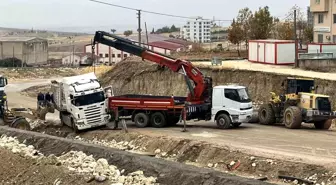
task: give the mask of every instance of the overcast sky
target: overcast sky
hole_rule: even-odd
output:
[[[70,31],[93,31],[99,29],[109,30],[110,28],[114,28],[118,30],[131,29],[136,30],[137,20],[135,11],[108,6],[85,0],[0,0],[0,27],[34,28],[41,29],[48,29]],[[205,18],[228,20],[233,19],[241,8],[248,7],[254,11],[258,9],[258,7],[269,6],[272,15],[281,18],[285,16],[290,8],[295,4],[300,7],[306,12],[306,9],[309,4],[309,0],[168,0],[99,0],[106,2],[145,10],[185,16],[202,16]],[[157,28],[160,26],[173,24],[178,25],[182,25],[187,20],[179,18],[174,18],[156,15],[143,13],[142,25],[143,29],[146,20],[148,29]]]

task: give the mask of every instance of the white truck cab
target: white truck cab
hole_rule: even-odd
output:
[[[220,128],[228,128],[232,125],[234,127],[239,127],[241,123],[248,122],[252,117],[253,112],[252,101],[249,96],[246,87],[237,85],[227,85],[223,86],[215,86],[213,89],[212,102],[211,117],[212,121],[216,123]]]
[[[79,130],[83,130],[95,127],[106,125],[109,121],[110,116],[107,112],[106,105],[107,101],[105,95],[104,90],[94,74],[95,73],[89,73],[87,74],[69,77],[64,77],[60,82],[52,81],[52,90],[54,97],[54,103],[55,107],[60,113],[60,119],[62,123],[72,127],[75,131]]]

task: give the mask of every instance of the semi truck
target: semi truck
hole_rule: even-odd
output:
[[[86,73],[88,74],[76,75],[78,76],[65,77],[58,81],[55,80],[51,82],[51,90],[53,94],[53,103],[55,108],[59,111],[59,115],[61,123],[73,128],[75,132],[105,125],[109,122],[110,116],[107,111],[106,107],[107,107],[104,89],[101,85],[94,73]]]
[[[189,92],[188,97],[160,96],[142,95],[132,94],[108,97],[108,111],[116,122],[120,121],[120,117],[131,117],[138,127],[145,127],[150,125],[154,127],[163,127],[176,124],[180,120],[202,120],[215,122],[219,128],[226,129],[232,126],[239,127],[241,123],[249,121],[252,117],[253,108],[251,99],[249,97],[246,87],[237,85],[223,85],[212,87],[212,77],[205,77],[200,70],[189,61],[176,59],[170,57],[153,51],[143,47],[130,40],[102,31],[96,31],[92,45],[92,53],[94,53],[94,48],[96,43],[104,44],[125,52],[135,55],[158,64],[162,68],[166,67],[175,72],[178,72],[184,75]]]

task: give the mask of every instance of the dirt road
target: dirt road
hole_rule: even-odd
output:
[[[152,128],[136,129],[136,131],[150,136],[168,136],[178,138],[192,139],[209,142],[215,144],[237,149],[245,151],[253,155],[261,155],[267,157],[278,158],[283,159],[284,157],[289,160],[299,161],[327,166],[335,166],[336,162],[336,147],[334,140],[336,137],[336,131],[319,131],[307,126],[299,130],[291,130],[287,129],[282,126],[265,126],[254,124],[243,124],[240,129],[219,130],[214,123],[198,122],[188,122],[188,132],[184,133],[180,132],[182,127],[156,129]],[[10,84],[5,88],[8,95],[9,105],[12,107],[29,107],[34,108],[36,105],[36,100],[22,95],[18,92],[33,85],[41,85],[49,82],[49,80],[39,80],[32,82],[19,82]],[[57,120],[57,114],[47,114],[47,119]],[[131,122],[129,125],[130,130],[135,130],[134,126]]]

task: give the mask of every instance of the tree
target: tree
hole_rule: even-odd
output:
[[[298,33],[299,33],[298,37],[299,39],[303,39],[303,32],[304,30],[307,26],[307,22],[304,17],[304,13],[301,8],[296,5],[289,10],[289,11],[286,17],[286,21],[294,22],[294,10],[296,10],[297,27]],[[294,39],[294,34],[293,37]]]
[[[228,31],[228,40],[233,44],[237,45],[238,49],[237,48],[239,57],[240,55],[239,47],[241,42],[244,41],[244,33],[241,24],[237,22],[233,19],[231,26]]]
[[[309,43],[313,42],[314,31],[313,30],[313,26],[307,26],[304,30],[303,35],[304,33],[304,39],[309,42],[311,42]]]
[[[155,33],[155,29],[153,28],[151,32],[151,34],[154,34]]]
[[[255,12],[253,16],[250,19],[250,38],[253,39],[266,39],[270,37],[272,28],[273,26],[273,18],[270,13],[269,10],[268,6],[263,7],[265,8],[259,8],[259,10]]]
[[[124,30],[124,35],[127,37],[133,34],[133,31],[131,30],[126,30],[125,32]]]
[[[237,18],[237,22],[240,24],[241,24],[243,32],[243,38],[245,41],[245,45],[247,49],[249,37],[250,25],[251,27],[250,22],[252,15],[252,11],[247,8],[247,7],[240,10],[239,11]]]
[[[116,29],[111,29],[111,32],[114,34],[116,31]]]
[[[293,25],[293,23],[289,22],[285,22],[283,23],[279,23],[277,31],[278,35],[277,39],[286,40],[292,40],[294,36]]]

